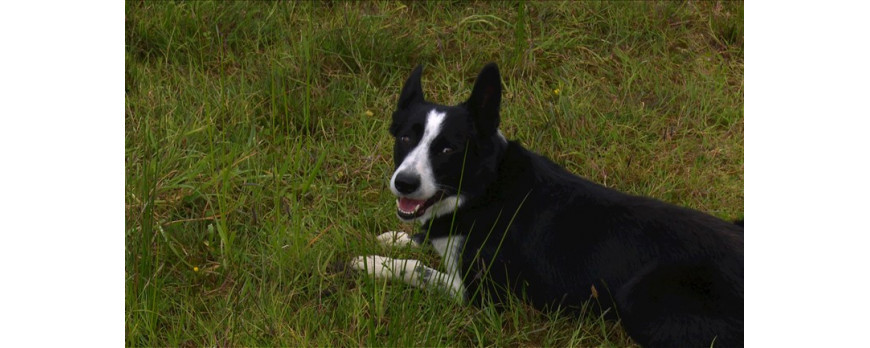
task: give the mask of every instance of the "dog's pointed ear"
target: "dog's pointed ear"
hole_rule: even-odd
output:
[[[471,95],[465,104],[472,116],[474,120],[480,135],[486,137],[490,136],[498,130],[500,119],[499,113],[502,87],[499,70],[495,63],[489,63],[482,69],[477,78],[472,91]]]
[[[405,83],[399,98],[397,108],[399,110],[404,110],[414,103],[424,102],[424,98],[421,83],[421,78],[423,66],[420,63],[413,71]]]

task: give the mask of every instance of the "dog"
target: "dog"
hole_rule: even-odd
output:
[[[616,191],[576,176],[544,157],[527,150],[516,141],[508,141],[499,130],[502,83],[497,64],[489,63],[480,71],[468,100],[456,106],[439,105],[425,100],[421,85],[422,65],[415,68],[403,87],[388,131],[395,138],[394,155],[395,168],[388,186],[397,199],[397,215],[403,221],[419,221],[423,233],[386,232],[377,237],[383,244],[419,246],[429,242],[443,259],[443,273],[415,260],[395,259],[376,255],[360,256],[351,261],[351,266],[377,278],[398,279],[417,287],[438,289],[473,304],[502,303],[510,296],[521,298],[537,308],[578,310],[593,297],[612,310],[604,311],[607,317],[620,320],[627,334],[642,346],[743,346],[743,222],[729,222],[698,211]]]

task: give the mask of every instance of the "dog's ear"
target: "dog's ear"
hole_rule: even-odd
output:
[[[406,81],[398,100],[397,110],[402,110],[406,109],[411,105],[415,103],[419,103],[424,101],[424,98],[421,83],[421,78],[423,66],[420,63],[413,71],[410,76]]]
[[[500,120],[499,112],[502,86],[498,66],[494,63],[488,63],[481,71],[478,76],[472,91],[471,95],[465,104],[475,122],[480,135],[486,137],[490,136],[497,131]]]

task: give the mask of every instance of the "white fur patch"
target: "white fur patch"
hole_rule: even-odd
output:
[[[377,239],[381,245],[395,247],[414,246],[418,246],[410,237],[407,233],[400,231],[388,231],[377,236]]]
[[[432,288],[447,292],[460,301],[464,298],[463,295],[464,289],[459,278],[438,271],[424,265],[419,260],[407,259],[397,259],[376,255],[360,256],[353,259],[350,264],[352,268],[366,272],[370,275],[378,279],[395,279],[400,280],[410,285],[422,288]]]
[[[423,215],[417,218],[420,224],[425,224],[429,219],[438,217],[453,212],[464,203],[465,197],[461,195],[453,195],[444,198],[430,207]]]
[[[376,278],[388,279],[399,278],[412,285],[419,286],[421,285],[416,276],[414,271],[419,264],[418,260],[395,259],[387,257],[374,255],[362,256],[357,257],[352,261],[351,265],[354,269],[365,271]]]
[[[461,269],[459,264],[461,251],[464,246],[465,238],[460,236],[451,236],[432,239],[431,243],[444,261],[444,267],[448,272],[441,272],[426,266],[420,260],[406,259],[396,259],[379,255],[359,256],[353,259],[350,264],[352,268],[365,272],[378,279],[391,279],[400,280],[410,285],[422,288],[432,288],[449,293],[453,297],[461,302],[464,298],[465,289],[462,283]],[[377,238],[382,244],[391,246],[400,245],[416,245],[407,233],[391,231],[381,234]]]
[[[431,243],[441,257],[444,261],[444,267],[446,270],[446,278],[444,281],[450,292],[455,296],[463,298],[465,290],[462,281],[462,277],[460,264],[461,258],[461,252],[465,245],[465,237],[459,236],[452,236],[431,239]]]

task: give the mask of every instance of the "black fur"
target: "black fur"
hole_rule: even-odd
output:
[[[389,131],[396,137],[409,136],[416,140],[407,145],[396,142],[394,155],[397,166],[420,137],[427,114],[433,107],[448,114],[436,143],[452,146],[456,151],[446,155],[434,152],[430,155],[437,182],[451,194],[462,193],[468,201],[454,213],[436,218],[423,225],[430,238],[455,234],[467,236],[461,256],[461,267],[468,296],[474,302],[489,300],[498,302],[510,293],[525,298],[538,308],[579,309],[596,291],[597,303],[619,317],[629,335],[642,346],[743,346],[743,223],[727,222],[707,214],[648,198],[629,195],[607,188],[574,175],[547,159],[525,149],[517,142],[504,142],[497,133],[501,85],[497,66],[491,63],[482,70],[468,101],[457,106],[436,105],[425,101],[420,86],[421,67],[416,68],[404,88]]]

